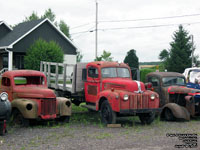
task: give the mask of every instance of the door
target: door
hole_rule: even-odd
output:
[[[89,67],[88,66],[87,73],[88,71],[87,82],[85,82],[85,88],[86,102],[92,103],[96,103],[98,94],[100,91],[100,85],[99,72],[98,68],[92,67],[93,66]]]

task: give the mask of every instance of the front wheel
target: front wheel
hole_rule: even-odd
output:
[[[5,135],[6,131],[6,122],[4,121],[0,121],[0,135],[3,136]]]
[[[155,113],[153,112],[149,113],[139,114],[139,118],[142,124],[150,124],[154,121],[155,117]]]
[[[116,122],[116,112],[113,111],[107,100],[102,103],[100,112],[101,116],[101,120],[103,124],[115,124]]]
[[[12,123],[15,125],[17,125],[21,127],[28,127],[29,125],[29,120],[23,117],[23,116],[19,110],[14,110],[13,115],[12,113],[13,117]]]
[[[174,121],[175,119],[175,118],[172,112],[169,108],[166,108],[164,112],[164,116],[166,121]]]

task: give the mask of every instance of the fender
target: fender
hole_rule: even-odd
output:
[[[12,110],[14,109],[18,109],[20,111],[24,118],[30,119],[34,119],[38,118],[37,111],[38,113],[38,107],[37,102],[32,100],[26,99],[15,99],[11,102]]]
[[[163,113],[166,108],[170,109],[175,117],[178,118],[188,120],[190,120],[190,114],[186,108],[179,105],[175,103],[169,103],[165,105],[164,106],[162,110],[161,115],[161,117]]]
[[[66,98],[62,97],[56,97],[57,103],[57,116],[71,116],[71,106],[72,104],[70,100]]]
[[[119,102],[118,102],[120,99],[119,90],[118,93],[115,89],[115,91],[113,91],[109,89],[110,90],[105,90],[101,92],[100,93],[98,96],[98,101],[96,101],[96,110],[98,111],[100,108],[101,101],[106,98],[108,101],[110,105],[114,112],[115,111],[119,111]]]

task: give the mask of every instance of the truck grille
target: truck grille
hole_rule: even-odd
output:
[[[130,100],[130,109],[142,109],[149,108],[149,102],[148,99],[149,101],[149,96],[147,94],[141,93],[143,94],[138,93],[138,94],[131,95]]]
[[[49,115],[56,114],[56,99],[54,98],[49,98],[45,99],[42,99],[41,102],[41,115]]]

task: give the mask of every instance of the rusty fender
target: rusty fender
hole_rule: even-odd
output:
[[[57,115],[60,116],[71,116],[71,106],[72,104],[70,100],[66,98],[62,97],[58,97],[56,98],[57,102]]]
[[[163,110],[162,114],[164,112],[166,108],[170,109],[175,117],[178,118],[188,120],[190,120],[190,114],[186,108],[179,105],[175,103],[170,103],[166,104],[163,108]]]
[[[38,108],[37,103],[34,101],[27,99],[14,99],[11,103],[12,109],[16,109],[15,108],[19,110],[23,116],[24,118],[31,119],[35,119],[39,116],[37,114]]]

